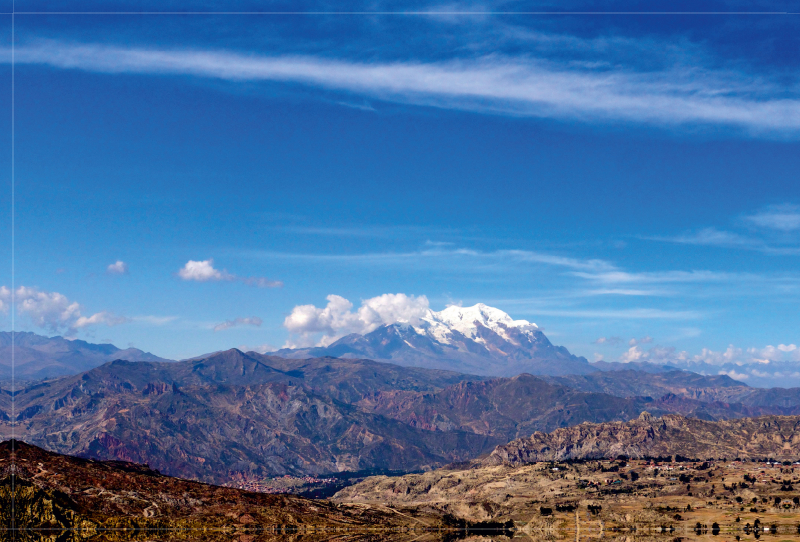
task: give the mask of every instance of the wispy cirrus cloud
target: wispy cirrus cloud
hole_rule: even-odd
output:
[[[246,251],[244,255],[258,258],[282,260],[333,262],[340,262],[346,264],[375,265],[388,265],[406,262],[419,264],[441,262],[450,263],[458,259],[490,265],[502,265],[539,264],[589,272],[605,272],[617,269],[614,265],[602,259],[585,259],[527,250],[506,250],[486,251],[464,248],[447,248],[445,243],[431,243],[429,249],[405,252],[384,252],[345,254],[288,253],[265,251]]]
[[[685,125],[721,125],[739,128],[750,134],[786,137],[800,135],[800,93],[796,88],[747,73],[731,71],[675,66],[654,70],[600,66],[590,63],[558,62],[532,56],[486,55],[474,58],[433,61],[368,62],[308,55],[271,56],[216,50],[165,49],[62,42],[41,40],[18,46],[14,54],[17,63],[113,74],[183,75],[237,82],[264,81],[301,84],[387,101],[496,114],[567,119],[587,122],[602,121],[632,122],[669,127]],[[8,61],[10,54],[6,49],[1,56]]]
[[[600,345],[608,345],[615,346],[621,344],[623,340],[620,336],[612,336],[610,337],[600,337],[593,342],[593,344]]]
[[[654,236],[640,237],[643,239],[678,244],[750,250],[772,255],[800,255],[800,246],[783,244],[783,245],[760,238],[722,230],[711,227],[694,232],[689,232],[674,236]]]
[[[758,212],[744,217],[745,220],[758,227],[785,232],[794,232],[800,230],[800,206],[791,204],[784,204],[770,206]]]
[[[755,249],[764,246],[762,242],[739,234],[710,227],[694,232],[689,232],[674,236],[658,236],[644,237],[642,239],[694,245],[713,246],[743,248],[751,248]]]
[[[240,317],[232,320],[227,320],[214,326],[213,329],[216,332],[226,330],[234,327],[247,326],[251,326],[260,327],[262,324],[262,319],[258,317]]]
[[[549,309],[538,309],[535,313],[545,316],[553,316],[577,318],[589,318],[635,320],[687,320],[703,318],[706,314],[701,311],[691,310],[667,310],[655,308],[633,308],[629,309],[579,309],[571,310]]]
[[[674,295],[676,293],[671,291],[662,289],[645,289],[623,288],[602,288],[600,289],[589,290],[581,292],[581,295],[598,296],[614,295],[619,296],[633,296],[650,297]]]
[[[365,225],[343,226],[292,225],[282,225],[273,228],[277,231],[288,233],[317,236],[344,237],[365,237],[390,238],[450,235],[463,233],[453,228],[438,228],[426,226],[408,225]]]
[[[141,316],[135,316],[130,319],[133,322],[138,323],[142,323],[155,326],[161,326],[169,324],[179,319],[178,316],[171,315],[167,316],[149,315],[145,315]]]
[[[800,229],[800,206],[792,204],[769,205],[756,212],[742,216],[736,221],[739,226],[747,226],[747,232],[735,232],[709,227],[677,235],[657,236],[643,236],[641,239],[689,245],[708,246],[758,251],[766,254],[777,255],[800,255],[800,237],[796,236]]]
[[[631,272],[620,270],[615,270],[596,273],[577,271],[571,274],[599,284],[650,284],[728,282],[745,279],[761,279],[764,278],[754,274],[711,271],[705,270],[698,270],[686,271],[678,270],[647,272]]]

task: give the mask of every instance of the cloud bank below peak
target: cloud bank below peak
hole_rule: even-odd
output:
[[[219,50],[167,49],[44,41],[19,45],[15,51],[15,63],[111,74],[175,75],[217,79],[235,83],[260,81],[299,84],[391,102],[493,114],[575,120],[589,122],[631,122],[664,127],[693,126],[729,126],[753,136],[796,137],[800,132],[800,93],[797,88],[742,72],[675,66],[646,71],[633,68],[596,66],[591,63],[556,62],[530,55],[484,55],[473,58],[430,61],[361,61],[310,55],[267,56]],[[7,63],[10,59],[9,50],[0,52]]]

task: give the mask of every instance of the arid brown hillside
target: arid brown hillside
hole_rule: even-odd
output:
[[[800,416],[769,416],[713,422],[673,415],[656,418],[645,412],[638,419],[627,422],[614,422],[598,424],[585,423],[547,433],[537,432],[527,438],[522,438],[497,447],[486,459],[481,461],[481,465],[517,464],[574,459],[613,458],[621,455],[633,458],[674,456],[679,455],[691,458],[773,458],[783,460],[796,460],[800,458]]]
[[[100,528],[217,528],[226,526],[235,529],[249,526],[263,529],[284,526],[382,526],[426,524],[426,518],[415,519],[400,514],[383,512],[372,507],[335,505],[327,501],[314,501],[293,496],[253,493],[167,477],[142,465],[116,461],[106,462],[88,460],[51,453],[20,441],[6,441],[0,444],[0,522],[6,529],[11,526],[12,516],[11,495],[13,474],[15,503],[13,520],[17,528],[66,528],[79,529],[87,535]]]

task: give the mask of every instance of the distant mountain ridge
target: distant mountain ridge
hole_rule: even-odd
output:
[[[289,358],[306,358],[330,356],[348,358],[365,358],[392,362],[400,365],[433,368],[487,376],[512,376],[522,373],[541,375],[587,374],[597,370],[585,358],[572,355],[566,348],[553,345],[536,324],[523,320],[514,320],[503,311],[483,304],[470,307],[451,306],[439,312],[429,311],[417,322],[384,325],[367,334],[350,334],[325,347],[282,349],[271,354]]]
[[[370,470],[418,470],[475,458],[512,439],[582,423],[634,420],[644,409],[656,415],[673,413],[711,420],[779,414],[800,414],[800,389],[749,389],[724,376],[708,377],[680,371],[651,374],[638,371],[598,372],[586,375],[544,377],[522,374],[512,378],[492,378],[364,360],[335,358],[289,359],[232,349],[199,359],[176,362],[132,362],[117,360],[78,375],[29,384],[13,393],[15,410],[11,409],[12,393],[0,389],[0,439],[11,434],[12,417],[15,436],[53,451],[101,459],[115,459],[145,463],[170,475],[217,482],[290,473],[297,475]]]
[[[121,349],[111,344],[95,344],[80,340],[69,340],[60,336],[48,337],[29,332],[14,332],[14,353],[15,375],[18,379],[35,380],[79,373],[117,359],[123,359],[131,361],[170,361],[135,348]],[[0,379],[7,379],[11,377],[12,343],[12,332],[0,332]]]

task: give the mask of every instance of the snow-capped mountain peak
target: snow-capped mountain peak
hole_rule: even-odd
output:
[[[512,376],[523,372],[549,375],[584,374],[594,371],[585,358],[573,356],[566,348],[552,344],[536,324],[523,320],[515,320],[503,311],[481,303],[470,307],[450,306],[439,312],[424,309],[421,316],[384,324],[365,334],[354,333],[343,337],[328,346],[304,349],[277,351],[276,355],[295,358],[320,356],[353,357],[388,361],[402,365],[452,370],[464,373],[497,376]]]
[[[531,334],[539,328],[535,324],[524,320],[514,320],[502,310],[480,303],[470,307],[450,306],[439,312],[430,311],[420,319],[420,323],[413,328],[418,334],[428,336],[443,344],[451,344],[452,331],[456,331],[468,338],[478,342],[484,342],[479,332],[479,325],[489,329],[508,341],[512,340],[508,332],[510,328],[515,328],[522,333]]]

